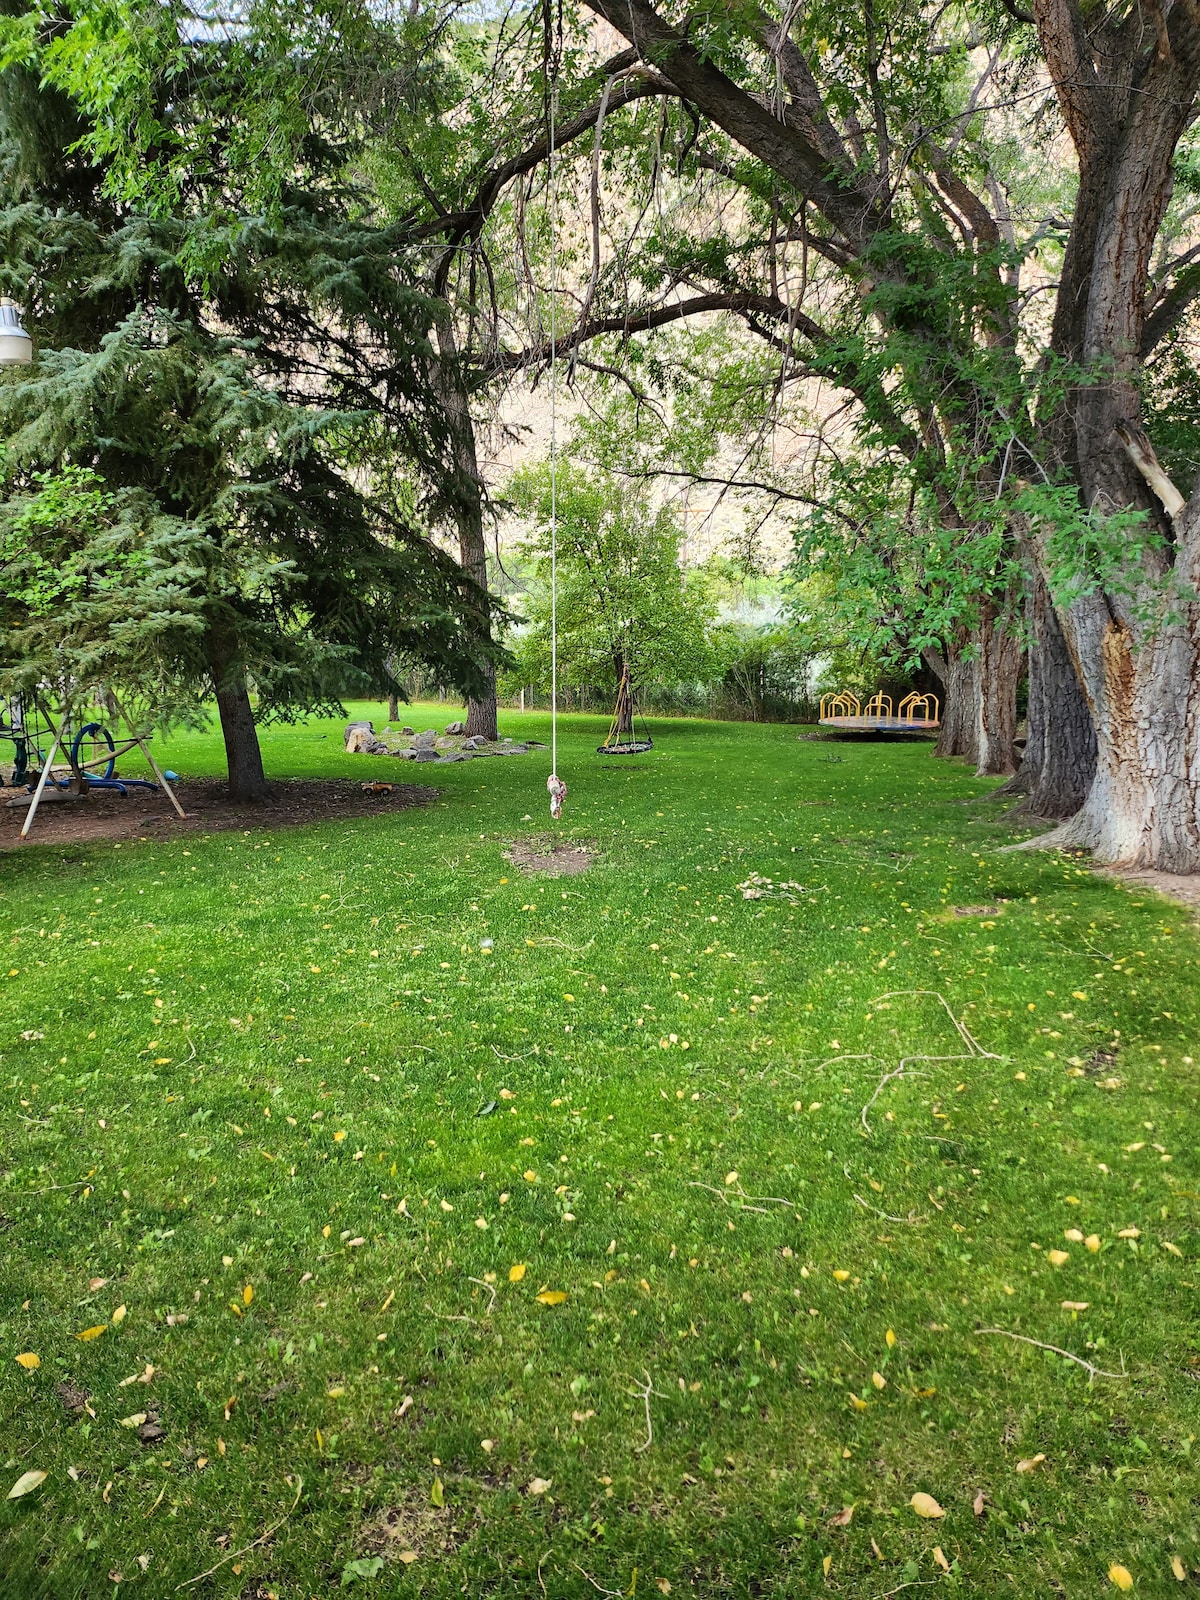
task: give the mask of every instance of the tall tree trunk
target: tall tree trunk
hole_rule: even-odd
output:
[[[462,380],[452,320],[448,312],[439,317],[435,328],[441,360],[434,362],[436,387],[452,432],[456,487],[454,510],[459,546],[459,561],[464,573],[474,586],[468,593],[474,635],[489,648],[492,642],[490,608],[486,598],[488,587],[487,557],[484,529],[484,497],[469,396]],[[467,701],[466,732],[494,741],[498,739],[498,715],[495,668],[485,652],[480,663],[486,684],[481,694]]]
[[[1096,772],[1097,744],[1092,719],[1063,631],[1040,572],[1034,571],[1030,601],[1031,617],[1029,663],[1029,736],[1021,775],[1026,779],[1022,789],[1027,797],[1022,811],[1041,817],[1059,820],[1073,816],[1085,802]]]
[[[1129,622],[1114,618],[1101,597],[1075,604],[1064,620],[1068,638],[1083,667],[1084,688],[1096,722],[1098,757],[1095,777],[1081,811],[1041,842],[1089,849],[1099,860],[1184,874],[1200,872],[1200,604],[1186,606],[1184,615],[1139,638]]]
[[[1006,627],[995,606],[989,602],[984,607],[976,639],[977,712],[978,726],[976,756],[978,776],[1009,775],[1016,771],[1017,692],[1021,673],[1022,647],[1014,631]]]
[[[960,644],[952,644],[943,656],[932,650],[924,651],[924,660],[941,680],[943,692],[939,732],[934,755],[947,758],[960,757],[974,763],[978,761],[978,731],[979,727],[977,663],[973,660],[963,658]]]
[[[206,654],[213,683],[226,753],[228,791],[232,800],[261,802],[269,792],[265,776],[255,720],[248,692],[245,672],[237,659],[236,644],[230,634],[211,632],[206,640]]]
[[[619,652],[614,659],[618,680],[618,688],[614,716],[615,732],[622,739],[629,739],[633,737],[633,699],[628,670],[628,665],[623,655]]]
[[[1058,359],[1089,369],[1056,417],[1059,458],[1073,469],[1083,507],[1099,515],[1137,507],[1164,538],[1160,547],[1131,537],[1122,570],[1059,611],[1064,634],[1090,711],[1097,744],[1095,776],[1080,812],[1039,843],[1086,846],[1099,859],[1183,872],[1200,871],[1200,605],[1185,600],[1200,578],[1200,515],[1168,481],[1140,427],[1140,366],[1190,303],[1190,293],[1159,292],[1147,321],[1149,267],[1173,188],[1175,152],[1194,115],[1200,79],[1200,24],[1190,5],[1093,17],[1075,0],[1033,0],[1039,36],[1064,118],[1079,157],[1079,181],[1069,248],[1057,299],[1051,346]],[[1051,572],[1043,530],[1033,529],[1041,571]]]

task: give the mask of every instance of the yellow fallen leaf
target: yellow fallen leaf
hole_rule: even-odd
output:
[[[1141,1151],[1145,1146],[1145,1141],[1138,1141],[1126,1145],[1124,1148],[1127,1153],[1136,1153]]]
[[[1065,1300],[1061,1304],[1061,1309],[1077,1312],[1086,1311],[1089,1307],[1089,1303]]]
[[[138,1412],[120,1420],[119,1425],[125,1428],[131,1429],[140,1427],[147,1419],[147,1413],[143,1412]]]
[[[1183,1254],[1182,1250],[1173,1242],[1164,1240],[1162,1243],[1163,1249],[1177,1257],[1182,1258]]]
[[[76,1335],[77,1339],[84,1342],[92,1340],[103,1334],[106,1330],[106,1325],[97,1325],[84,1330]]]
[[[553,1480],[546,1479],[539,1477],[534,1477],[527,1486],[527,1494],[535,1497],[543,1495],[551,1488]]]
[[[832,1557],[827,1555],[823,1558],[822,1565],[823,1576],[828,1577],[832,1564]]]
[[[318,1427],[315,1431],[315,1438],[318,1449],[322,1449],[324,1444],[323,1436],[321,1431]]]
[[[1053,1267],[1062,1267],[1069,1259],[1069,1252],[1057,1249],[1053,1249],[1046,1252],[1046,1258]]]
[[[16,1362],[27,1371],[32,1371],[37,1370],[40,1366],[40,1358],[36,1353],[30,1352],[26,1352],[17,1355],[15,1358]]]
[[[880,1372],[876,1371],[872,1373],[872,1383],[876,1389],[882,1391],[887,1385],[887,1381]]]
[[[430,1500],[432,1504],[436,1507],[440,1508],[444,1507],[444,1487],[441,1479],[435,1477],[431,1490]]]
[[[1187,1580],[1187,1570],[1179,1556],[1176,1555],[1172,1557],[1171,1565],[1172,1573],[1177,1580],[1182,1582]]]
[[[896,1343],[896,1335],[892,1329],[888,1328],[885,1334],[885,1342],[889,1348],[893,1348]]]
[[[509,1268],[508,1278],[511,1283],[516,1283],[522,1281],[526,1274],[527,1270],[527,1265],[523,1263],[518,1263]]]
[[[110,1320],[112,1324],[119,1325],[125,1318],[127,1314],[127,1307],[123,1304],[114,1309]]]
[[[248,1306],[252,1303],[254,1296],[254,1290],[252,1285],[248,1283],[244,1287],[242,1295],[243,1304]]]
[[[850,1272],[844,1269],[834,1269],[832,1274],[836,1281],[841,1282],[848,1281],[851,1276]]]
[[[346,1391],[344,1386],[335,1386],[327,1389],[327,1397],[336,1399],[344,1397]]]
[[[1098,1252],[1101,1247],[1101,1240],[1099,1236],[1095,1234],[1091,1234],[1085,1239],[1084,1243],[1089,1252],[1094,1253]]]
[[[1132,1239],[1137,1240],[1140,1236],[1140,1230],[1135,1226],[1131,1226],[1118,1231],[1118,1237],[1125,1239]]]
[[[524,1180],[528,1182],[537,1182],[537,1173],[531,1169],[526,1169],[523,1174]]]
[[[395,1290],[390,1290],[381,1307],[381,1312],[385,1312],[389,1309],[395,1298]]]
[[[664,1577],[661,1577],[655,1580],[656,1586],[663,1595],[668,1595],[671,1591],[672,1587],[669,1580]]]
[[[346,1130],[340,1129],[333,1134],[334,1142],[343,1142],[347,1136]]]
[[[399,1552],[397,1559],[402,1563],[406,1565],[414,1563],[418,1558],[417,1553],[411,1550],[406,1550]]]
[[[566,1292],[555,1290],[544,1290],[535,1297],[537,1301],[547,1306],[558,1306],[567,1301],[568,1297]]]
[[[1046,1458],[1045,1453],[1038,1453],[1032,1457],[1021,1460],[1016,1464],[1015,1470],[1019,1473],[1029,1473],[1036,1469]]]
[[[928,1519],[938,1519],[945,1515],[939,1503],[928,1493],[918,1491],[913,1494],[910,1500],[910,1506],[918,1516]]]
[[[735,1170],[731,1170],[725,1177],[724,1182],[727,1187],[732,1186],[738,1182],[739,1173]]]
[[[868,1402],[851,1392],[848,1396],[849,1403],[857,1412],[862,1412],[868,1409]]]
[[[1115,1587],[1122,1591],[1130,1591],[1134,1585],[1134,1580],[1130,1572],[1122,1565],[1114,1563],[1108,1568],[1108,1577]]]
[[[11,1500],[20,1498],[38,1487],[47,1477],[47,1472],[38,1470],[31,1470],[22,1474],[13,1485],[6,1497]]]
[[[1084,1243],[1084,1235],[1079,1229],[1075,1228],[1064,1230],[1064,1237],[1069,1241],[1076,1243]]]
[[[844,1527],[849,1525],[853,1519],[854,1505],[849,1505],[828,1519],[827,1526],[832,1527]]]
[[[941,1547],[935,1546],[933,1552],[933,1556],[937,1564],[946,1573],[950,1573],[950,1565]]]

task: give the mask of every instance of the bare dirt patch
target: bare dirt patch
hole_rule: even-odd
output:
[[[372,1554],[382,1555],[388,1561],[410,1562],[415,1558],[446,1555],[462,1543],[467,1534],[455,1527],[447,1509],[433,1507],[426,1494],[414,1489],[402,1501],[383,1510],[362,1529],[359,1543]]]
[[[84,844],[102,840],[155,839],[225,830],[266,831],[341,818],[366,816],[431,804],[440,792],[433,787],[405,784],[386,786],[388,792],[373,792],[356,781],[320,779],[306,780],[290,779],[273,782],[268,800],[255,804],[230,801],[220,780],[185,782],[173,786],[189,817],[179,820],[165,794],[133,790],[125,798],[113,791],[94,790],[83,800],[40,805],[26,843],[32,845]],[[0,850],[18,848],[26,807],[8,809],[3,803],[10,793],[0,790]]]
[[[1139,886],[1151,889],[1187,907],[1194,913],[1200,913],[1200,874],[1186,874],[1180,875],[1152,870],[1134,870],[1128,871],[1117,868],[1106,868],[1104,874],[1129,887]]]
[[[595,847],[578,842],[565,842],[548,835],[537,835],[514,840],[504,853],[504,857],[521,871],[529,875],[540,874],[553,877],[581,875],[593,865],[597,853]]]

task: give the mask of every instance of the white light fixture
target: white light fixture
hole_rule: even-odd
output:
[[[0,299],[0,366],[7,366],[29,364],[33,359],[33,342],[21,323],[19,310],[11,299],[4,297]]]

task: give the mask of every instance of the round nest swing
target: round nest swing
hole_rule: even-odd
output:
[[[653,740],[645,730],[643,721],[642,735],[638,737],[637,728],[638,716],[630,682],[628,665],[625,664],[618,689],[617,700],[609,730],[604,742],[597,748],[597,754],[608,756],[632,755],[645,753],[653,749]]]

